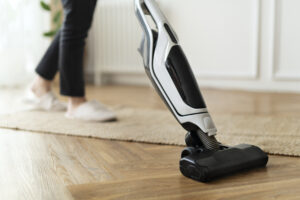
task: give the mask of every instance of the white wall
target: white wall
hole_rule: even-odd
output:
[[[300,0],[190,0],[186,1],[178,0],[158,0],[159,4],[178,35],[181,44],[187,56],[201,86],[255,90],[288,91],[295,91],[300,92]],[[135,17],[133,9],[133,0],[103,0],[98,2],[92,35],[88,42],[92,43],[90,51],[94,54],[90,58],[93,62],[90,71],[94,73],[97,83],[101,83],[100,79],[112,82],[122,83],[139,84],[147,83],[140,56],[136,52],[141,36],[141,30]]]

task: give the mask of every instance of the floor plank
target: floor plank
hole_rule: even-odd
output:
[[[101,183],[71,186],[69,188],[75,199],[85,199],[89,200],[104,199],[219,199],[230,200],[234,199],[238,200],[243,199],[299,199],[300,194],[299,185],[300,178],[294,178],[287,180],[283,177],[270,181],[266,179],[264,180],[248,180],[247,176],[256,175],[254,176],[266,174],[266,170],[261,169],[254,172],[248,172],[242,175],[236,175],[228,177],[209,183],[196,183],[179,175],[165,176],[146,178],[141,178],[131,179],[109,183]]]

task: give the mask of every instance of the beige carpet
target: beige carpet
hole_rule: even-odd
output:
[[[0,127],[45,133],[72,135],[99,138],[142,142],[163,144],[184,145],[184,140],[185,132],[168,111],[158,110],[148,110],[128,108],[116,108],[119,120],[115,122],[100,123],[86,122],[66,119],[62,113],[49,113],[34,111],[27,111],[6,115],[0,117]],[[214,115],[213,117],[218,129],[217,139],[225,144],[234,145],[240,143],[248,143],[258,145],[267,152],[273,154],[300,156],[300,118],[291,116],[287,117],[277,116],[255,115],[227,115]]]

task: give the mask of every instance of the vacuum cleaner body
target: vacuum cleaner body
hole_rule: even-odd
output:
[[[199,128],[205,132],[209,132],[209,134],[215,134],[217,130],[216,129],[207,110],[203,99],[194,76],[187,60],[180,46],[179,47],[177,36],[154,1],[149,1],[145,0],[144,2],[147,7],[143,7],[139,0],[137,6],[137,15],[140,20],[146,36],[142,42],[140,49],[140,51],[144,59],[144,65],[147,73],[154,86],[164,101],[175,117],[184,128],[188,130],[196,130]],[[147,11],[151,14],[157,26],[157,30],[153,30],[148,24],[146,16],[142,14]]]
[[[250,145],[242,145],[230,148],[220,144],[215,138],[217,130],[207,109],[196,80],[186,57],[178,41],[178,37],[154,0],[135,0],[135,12],[143,30],[144,34],[139,50],[143,58],[145,70],[154,87],[176,119],[188,133],[186,136],[186,142],[188,146],[182,153],[182,157],[180,163],[180,170],[186,176],[201,181],[206,181],[216,177],[251,167],[266,165],[268,158],[266,154],[257,147]],[[150,26],[151,19],[154,23],[154,27]]]

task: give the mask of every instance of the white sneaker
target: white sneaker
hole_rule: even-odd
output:
[[[68,118],[73,119],[78,119],[88,121],[96,121],[101,122],[108,121],[112,121],[116,120],[116,114],[105,106],[99,103],[98,101],[94,100],[93,101],[89,101],[82,104],[73,111],[72,112],[68,112],[64,115]]]
[[[64,111],[68,108],[67,107],[66,103],[59,101],[53,92],[51,91],[45,94],[40,97],[36,96],[34,92],[30,89],[28,89],[26,93],[25,97],[23,100],[23,102],[30,105],[30,110],[35,110],[54,111]]]

